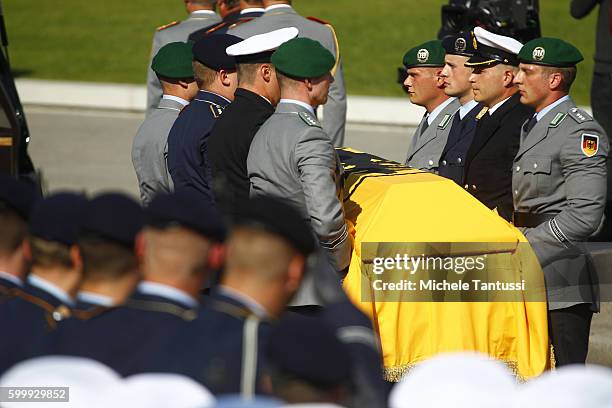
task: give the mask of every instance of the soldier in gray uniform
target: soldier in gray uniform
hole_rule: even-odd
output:
[[[522,103],[534,107],[536,114],[524,124],[521,134],[520,147],[513,166],[514,225],[521,228],[535,251],[544,270],[549,308],[549,331],[555,354],[557,365],[583,364],[586,360],[592,314],[599,306],[596,279],[581,245],[601,227],[606,199],[608,140],[601,126],[588,114],[577,107],[568,94],[576,75],[576,64],[583,60],[581,53],[573,46],[559,39],[541,38],[528,42],[519,52],[520,70],[515,79],[520,91]]]
[[[198,87],[195,81],[192,66],[193,57],[191,43],[176,42],[165,45],[153,59],[152,68],[162,86],[163,96],[157,107],[148,115],[135,136],[132,149],[132,159],[138,180],[141,198],[144,205],[148,205],[154,195],[161,192],[168,193],[172,190],[172,181],[169,174],[167,164],[167,139],[174,122],[184,107],[188,105],[198,92]]]
[[[275,112],[255,135],[248,154],[247,167],[251,186],[250,197],[269,195],[279,197],[298,209],[309,223],[336,271],[344,271],[349,265],[352,247],[344,217],[344,212],[341,200],[342,195],[341,164],[329,138],[322,128],[314,113],[316,106],[325,103],[330,83],[333,79],[330,72],[335,62],[332,54],[316,41],[304,38],[296,38],[280,46],[271,59],[276,69],[281,91],[281,100]],[[293,304],[303,306],[316,304],[312,291],[311,282],[304,283]]]
[[[407,78],[404,84],[407,88],[411,102],[426,109],[426,113],[412,138],[405,163],[407,166],[437,173],[441,155],[446,145],[451,128],[452,116],[462,106],[456,97],[451,98],[444,92],[444,79],[441,75],[445,62],[445,51],[440,40],[433,40],[410,49],[404,56],[403,63],[407,70]]]
[[[213,11],[217,0],[188,0],[184,1],[186,10],[189,14],[188,19],[181,21],[175,21],[164,26],[158,27],[153,39],[151,54],[151,60],[164,45],[173,42],[186,42],[190,34],[199,29],[213,25],[221,21],[221,18]],[[149,64],[147,76],[147,115],[157,107],[162,96],[162,92],[161,85],[155,73],[151,68],[151,64]]]
[[[334,146],[339,147],[344,145],[347,105],[345,84],[338,40],[333,27],[326,22],[312,18],[305,18],[299,15],[291,6],[291,0],[263,0],[264,6],[266,11],[263,16],[229,30],[228,33],[243,38],[247,38],[255,35],[267,33],[278,29],[292,27],[298,28],[300,37],[316,40],[334,55],[335,63],[331,70],[334,80],[330,88],[328,101],[323,107],[323,114],[322,125],[325,132],[330,138]]]

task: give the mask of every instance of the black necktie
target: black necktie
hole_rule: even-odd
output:
[[[420,134],[422,135],[425,132],[429,126],[428,120],[429,114],[430,113],[426,113],[424,116],[424,124],[423,126]]]
[[[535,115],[524,125],[523,129],[526,135],[527,134],[528,134],[538,122],[537,117],[537,115]]]

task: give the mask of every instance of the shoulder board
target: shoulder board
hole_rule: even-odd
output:
[[[213,33],[219,30],[224,27],[229,23],[226,22],[222,22],[220,23],[206,31],[205,35],[208,35]]]
[[[128,300],[125,304],[125,306],[130,308],[147,311],[170,314],[180,318],[186,321],[191,321],[197,319],[197,314],[196,310],[190,309],[185,309],[170,303],[140,300]]]
[[[476,119],[476,120],[480,120],[487,113],[489,108],[487,107],[483,107],[481,111],[477,114]]]
[[[450,114],[446,114],[442,120],[438,125],[438,128],[443,130],[444,129],[445,129],[450,122],[452,117]]]
[[[549,126],[549,128],[554,128],[558,127],[563,120],[568,116],[566,113],[559,112],[550,123]]]
[[[86,321],[90,320],[107,312],[116,309],[116,307],[97,306],[87,310],[80,310],[76,309],[72,311],[73,316],[77,319]]]
[[[312,127],[317,127],[321,128],[321,124],[311,115],[309,113],[303,112],[299,112],[298,116],[309,126]]]
[[[311,21],[312,21],[325,25],[331,25],[330,23],[326,21],[313,16],[308,16],[307,19]]]
[[[578,123],[580,123],[578,124],[586,122],[594,120],[593,119],[588,113],[583,110],[576,107],[573,108],[568,111],[568,115]]]
[[[159,27],[155,30],[160,31],[161,31],[166,29],[177,25],[180,24],[180,21],[174,21],[170,23]]]
[[[251,21],[255,19],[252,17],[246,17],[248,18],[243,18],[236,22],[232,24],[229,28],[229,29],[233,29],[243,24]]]
[[[218,311],[229,315],[237,318],[244,319],[254,314],[249,310],[233,304],[219,300],[215,300],[210,302],[209,306]]]
[[[216,105],[210,104],[210,109],[214,118],[219,118],[223,112],[223,110],[220,106]]]

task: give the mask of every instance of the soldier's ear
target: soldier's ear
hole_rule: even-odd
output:
[[[70,249],[70,255],[71,261],[73,265],[73,268],[81,272],[83,271],[83,262],[80,249],[77,245],[73,245]]]
[[[288,292],[293,293],[297,292],[300,286],[304,276],[306,264],[305,263],[305,258],[301,255],[296,254],[292,258],[287,268],[287,277],[286,284]]]
[[[262,64],[260,68],[260,72],[263,78],[266,82],[270,82],[272,79],[272,75],[276,75],[275,74],[271,66],[267,64]]]
[[[226,251],[225,245],[221,244],[213,244],[209,250],[208,255],[208,268],[215,270],[220,270],[223,266],[225,261]]]
[[[145,232],[141,231],[136,235],[134,245],[134,253],[136,257],[138,263],[141,265],[145,262],[144,261],[146,246]]]
[[[563,88],[563,77],[561,73],[557,72],[554,72],[549,75],[548,80],[548,85],[550,89],[554,91],[559,90]]]

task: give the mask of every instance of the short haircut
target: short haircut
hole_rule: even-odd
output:
[[[83,238],[78,241],[77,246],[79,247],[83,264],[83,272],[85,280],[96,281],[113,280],[127,275],[136,270],[138,265],[136,257],[133,250],[122,245],[100,238]]]
[[[273,396],[274,396],[290,404],[303,404],[329,400],[330,396],[336,393],[334,391],[345,389],[347,392],[350,387],[348,383],[325,387],[321,385],[309,382],[292,374],[269,365],[265,369],[269,377],[271,383]]]
[[[567,67],[563,68],[543,66],[542,74],[546,78],[555,73],[561,73],[562,79],[561,90],[564,92],[569,93],[570,90],[577,76],[577,67]]]
[[[44,268],[56,267],[59,266],[69,268],[73,266],[73,264],[70,253],[70,247],[55,241],[49,241],[34,237],[30,237],[29,240],[31,250],[32,262],[32,266],[36,266]]]
[[[232,9],[233,8],[239,7],[240,3],[240,0],[224,0],[224,2],[228,8]]]
[[[263,63],[249,63],[245,64],[237,64],[237,71],[239,84],[253,84],[256,80],[258,72]]]
[[[264,280],[274,280],[286,274],[289,264],[297,252],[286,240],[275,234],[268,232],[256,227],[240,226],[233,229],[228,238],[226,244],[227,249],[226,268],[227,273],[232,270],[243,270],[256,271],[260,278]]]
[[[300,81],[298,80],[293,78],[284,74],[283,74],[277,70],[276,69],[277,80],[279,84],[280,90],[285,89],[292,88]]]
[[[27,223],[17,213],[10,209],[0,206],[0,225],[2,225],[0,233],[0,254],[9,255],[15,252],[27,236],[28,230]]]
[[[192,67],[193,65],[194,76],[199,89],[205,89],[210,88],[217,78],[218,72],[210,68],[198,61],[193,61]]]
[[[245,0],[246,3],[250,5],[258,5],[262,4],[262,0]]]

